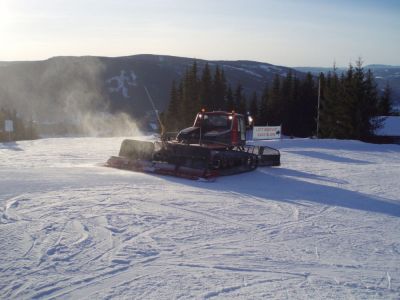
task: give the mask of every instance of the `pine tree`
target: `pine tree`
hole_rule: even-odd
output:
[[[379,100],[378,114],[381,116],[388,116],[392,115],[393,112],[392,107],[392,103],[391,98],[392,92],[391,88],[387,82],[383,92]]]
[[[364,126],[361,131],[361,139],[365,139],[370,137],[374,135],[376,130],[382,126],[382,120],[376,117],[379,115],[379,110],[380,100],[378,96],[377,85],[374,78],[372,71],[369,69],[367,72],[365,77],[363,99],[361,104],[362,108],[361,112],[363,116],[362,119]]]
[[[185,117],[186,111],[185,112],[186,107],[185,98],[185,93],[184,82],[182,79],[178,87],[178,91],[179,107],[178,112],[179,110],[178,122],[179,126],[178,124],[179,129],[184,128],[186,119]]]
[[[280,92],[280,100],[279,105],[281,113],[282,132],[283,132],[287,135],[294,135],[292,120],[293,120],[292,116],[293,98],[294,100],[293,93],[293,74],[289,71],[287,75],[283,80]]]
[[[219,66],[216,67],[214,78],[213,81],[213,98],[214,96],[213,104],[211,108],[213,110],[224,110],[226,106],[225,99],[226,88],[226,84],[224,72],[220,70]]]
[[[347,110],[351,119],[349,121],[350,125],[349,138],[362,140],[374,135],[374,130],[380,126],[380,121],[374,117],[378,114],[378,101],[376,85],[371,71],[365,72],[362,66],[362,60],[360,59],[356,61],[356,66],[353,73],[353,77],[347,81],[345,86],[346,88]]]
[[[246,114],[246,101],[245,97],[243,93],[243,88],[241,84],[239,83],[236,88],[235,91],[234,95],[235,111],[241,114]]]
[[[213,92],[213,82],[210,69],[208,63],[206,63],[202,73],[201,80],[200,96],[201,100],[202,107],[208,110],[212,108],[214,99]]]
[[[338,94],[335,105],[335,111],[336,125],[334,129],[333,136],[340,139],[356,138],[356,130],[357,130],[354,126],[354,121],[357,115],[356,106],[354,82],[354,69],[351,63],[345,75],[343,73],[340,77]]]
[[[319,136],[327,138],[332,138],[336,137],[336,129],[338,125],[338,112],[337,105],[339,101],[339,97],[340,81],[338,76],[336,72],[332,72],[334,73],[328,72],[327,77],[325,82],[321,81],[321,87],[320,110],[320,117]]]
[[[179,97],[178,89],[177,89],[175,81],[173,81],[172,84],[170,95],[170,100],[167,111],[164,118],[164,122],[163,122],[165,126],[168,131],[177,131],[181,122],[180,118],[181,114],[180,100]]]
[[[243,93],[242,95],[242,99],[240,103],[240,106],[238,112],[244,115],[247,115],[248,111],[247,98],[245,94]]]
[[[228,86],[226,96],[227,101],[226,106],[227,111],[231,111],[236,110],[235,104],[234,102],[234,98],[231,86],[229,84]]]
[[[256,122],[254,122],[258,125],[264,126],[268,124],[268,118],[269,112],[268,114],[269,96],[269,92],[268,85],[266,84],[263,90],[261,97],[259,110],[258,114],[256,118]]]
[[[226,101],[227,85],[227,81],[225,75],[225,73],[223,69],[221,69],[220,85],[219,86],[217,94],[217,97],[219,97],[220,101],[218,102],[220,111],[221,110],[226,110]]]
[[[315,83],[312,74],[308,73],[302,82],[301,82],[299,99],[295,105],[297,112],[298,112],[295,117],[296,121],[295,128],[296,136],[305,137],[315,134],[316,130],[317,109],[318,103],[317,86],[316,88]]]
[[[356,61],[356,68],[355,68],[353,77],[350,83],[349,82],[350,87],[349,96],[351,96],[349,103],[352,111],[351,116],[352,114],[352,126],[353,130],[351,138],[356,139],[360,139],[362,136],[362,132],[366,125],[365,122],[363,110],[367,109],[364,105],[365,80],[365,76],[361,60]]]
[[[258,97],[256,92],[254,92],[251,99],[249,110],[250,114],[255,122],[257,120],[259,113],[258,106]]]
[[[182,98],[183,106],[183,111],[182,111],[184,123],[183,125],[186,127],[192,125],[194,117],[201,108],[201,101],[200,96],[199,81],[197,77],[197,65],[196,60],[190,69],[187,70],[184,77],[183,86],[183,100]]]
[[[274,77],[271,88],[269,92],[269,94],[267,106],[267,116],[268,124],[273,126],[282,124],[282,117],[281,94],[281,83],[280,78],[278,74],[277,73]]]
[[[322,104],[321,103],[325,96],[324,95],[325,87],[327,84],[327,80],[323,72],[322,71],[319,75],[318,79],[317,96],[317,110],[316,115],[317,113],[316,122],[316,130],[315,135],[318,137],[320,137],[320,130],[319,126],[320,120],[320,113]]]
[[[303,124],[304,124],[307,119],[307,115],[305,114],[301,116],[303,119],[301,123],[299,120],[300,116],[299,115],[299,111],[302,106],[304,113],[307,111],[307,104],[300,98],[301,94],[300,92],[301,88],[301,83],[299,78],[295,74],[291,74],[292,78],[291,81],[288,105],[288,110],[287,117],[289,121],[289,125],[291,126],[291,131],[293,136],[303,136],[302,131],[304,131]],[[303,126],[300,128],[297,127],[297,124],[302,124]]]

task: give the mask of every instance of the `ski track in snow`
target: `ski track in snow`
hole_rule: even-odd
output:
[[[354,141],[316,140],[300,139],[266,143],[281,150],[282,166],[277,168],[259,168],[255,172],[219,178],[214,182],[200,182],[110,169],[102,166],[108,157],[117,154],[122,138],[61,138],[0,144],[0,299],[98,299],[123,298],[148,299],[233,299],[346,299],[353,298],[398,299],[400,295],[400,188],[397,183],[400,173],[400,147],[393,145],[372,145]]]

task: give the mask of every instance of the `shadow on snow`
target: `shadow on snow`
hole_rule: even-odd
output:
[[[288,150],[284,152],[287,152],[292,153],[318,159],[341,163],[363,164],[373,164],[373,163],[366,161],[355,159],[343,157],[331,154],[323,153],[315,151],[294,150]]]
[[[230,192],[255,197],[269,201],[276,201],[300,205],[304,202],[309,202],[358,210],[367,212],[384,214],[396,217],[400,217],[400,204],[394,203],[391,200],[345,189],[347,182],[339,179],[316,175],[299,171],[281,168],[260,168],[253,172],[224,177],[219,177],[215,182],[209,183],[189,180],[165,176],[165,180],[219,192]],[[320,181],[320,183],[305,181],[306,179],[311,180]],[[338,185],[332,187],[332,183]]]
[[[19,147],[19,145],[15,142],[7,142],[3,143],[0,143],[0,149],[6,149],[16,151],[23,151],[23,149]]]

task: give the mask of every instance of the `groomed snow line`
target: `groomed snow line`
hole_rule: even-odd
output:
[[[196,181],[107,168],[103,165],[111,155],[117,155],[122,138],[53,138],[0,144],[0,299],[337,299],[400,299],[400,145],[377,145],[354,141],[303,139],[257,142],[279,149],[281,153],[281,167],[262,167],[253,172],[218,178],[215,182]]]

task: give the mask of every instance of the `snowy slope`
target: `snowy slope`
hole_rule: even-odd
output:
[[[109,156],[118,153],[121,138],[59,138],[0,145],[0,299],[7,299],[106,299],[110,298],[159,299],[235,299],[398,299],[400,295],[400,145],[374,145],[352,141],[320,140],[288,140],[267,143],[280,149],[282,154],[282,166],[277,168],[262,168],[250,173],[221,178],[209,183],[111,169],[100,166]]]

